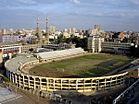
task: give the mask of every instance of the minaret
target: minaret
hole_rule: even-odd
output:
[[[39,17],[37,17],[37,21],[36,34],[38,38],[39,35]]]
[[[45,39],[46,37],[45,42],[46,43],[48,44],[49,42],[49,32],[48,21],[48,17],[46,17],[46,34]]]
[[[41,37],[42,39],[41,34],[39,24],[39,17],[37,17],[37,23],[36,32],[37,40],[40,44],[41,41]]]

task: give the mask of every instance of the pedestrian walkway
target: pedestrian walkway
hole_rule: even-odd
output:
[[[0,87],[0,103],[2,103],[2,104],[6,102],[14,100],[22,97],[21,95],[17,94],[14,93],[14,92],[7,88]]]

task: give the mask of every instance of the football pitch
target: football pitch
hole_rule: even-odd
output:
[[[60,60],[61,61],[56,61],[48,63],[41,64],[36,66],[31,69],[30,70],[30,74],[35,75],[49,77],[83,77],[87,77],[100,76],[112,71],[113,70],[123,65],[124,65],[130,61],[132,59],[126,56],[119,55],[107,54],[99,53],[101,54],[92,54],[76,57],[68,59]]]

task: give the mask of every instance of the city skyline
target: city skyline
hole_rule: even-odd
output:
[[[100,24],[104,30],[123,31],[138,31],[139,23],[138,19],[139,17],[139,0],[102,0],[51,0],[46,0],[48,1],[42,0],[14,0],[12,1],[6,0],[0,2],[0,13],[1,11],[0,19],[0,28],[35,28],[36,24],[36,18],[40,16],[40,26],[41,28],[45,28],[45,19],[47,15],[49,19],[49,25],[54,25],[59,29],[61,30],[65,28],[74,27],[78,28],[87,29],[92,27],[96,24]]]

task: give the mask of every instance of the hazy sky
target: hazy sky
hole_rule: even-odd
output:
[[[39,15],[40,19],[41,28],[45,28],[45,17],[48,16],[49,18],[49,25],[53,25],[57,26],[58,29],[61,29],[71,27],[82,28],[87,29],[93,27],[94,24],[100,24],[104,30],[111,30],[122,31],[126,30],[139,31],[139,0],[0,0],[0,28],[35,28],[36,26],[36,17]]]

